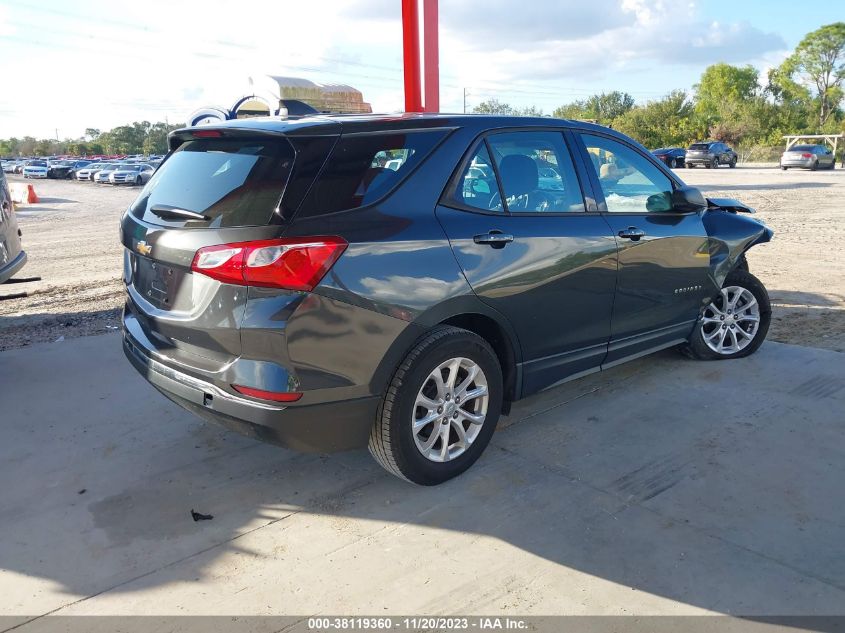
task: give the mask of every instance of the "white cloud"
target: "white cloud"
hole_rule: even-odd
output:
[[[4,84],[14,88],[0,95],[0,136],[52,136],[57,126],[61,136],[78,136],[89,126],[105,128],[135,120],[183,120],[195,107],[230,104],[249,89],[246,77],[267,74],[302,76],[318,81],[341,81],[360,88],[376,110],[395,111],[403,106],[400,10],[400,0],[324,0],[318,3],[285,2],[249,9],[233,8],[230,2],[210,0],[204,3],[155,0],[117,5],[103,0],[82,3],[22,3],[0,7],[0,43]],[[719,61],[737,63],[776,58],[785,46],[782,38],[742,22],[707,23],[700,19],[695,3],[682,0],[534,0],[525,3],[514,0],[440,0],[441,101],[447,109],[461,103],[463,86],[470,87],[477,101],[493,92],[522,95],[529,101],[546,85],[547,100],[565,101],[564,93],[587,95],[597,87],[615,89],[607,79],[651,67],[643,89],[664,91],[666,68],[700,68]]]

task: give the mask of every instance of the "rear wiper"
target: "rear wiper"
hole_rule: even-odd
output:
[[[197,220],[203,220],[208,221],[210,217],[200,213],[167,205],[154,205],[149,208],[151,213],[163,218],[174,217]]]

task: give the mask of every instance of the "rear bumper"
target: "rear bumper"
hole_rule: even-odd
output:
[[[783,167],[809,168],[813,165],[814,161],[813,159],[781,159],[780,164]]]
[[[155,358],[153,353],[124,329],[123,338],[124,353],[141,375],[170,400],[204,419],[253,438],[303,452],[334,452],[367,446],[369,434],[381,399],[376,396],[320,404],[302,405],[278,405],[236,396],[220,389],[216,386],[175,369]]]
[[[4,283],[15,275],[27,262],[27,256],[25,251],[21,251],[15,258],[2,267],[0,267],[0,284]]]

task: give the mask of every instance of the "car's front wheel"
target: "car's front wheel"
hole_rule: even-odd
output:
[[[503,385],[501,368],[496,354],[484,339],[471,332],[451,326],[442,326],[435,329],[417,343],[397,370],[388,388],[370,435],[369,450],[379,464],[396,476],[421,485],[436,485],[456,476],[468,469],[484,451],[494,431],[501,410]]]
[[[703,360],[713,360],[745,357],[755,352],[764,341],[769,328],[771,316],[771,307],[768,293],[764,285],[756,277],[746,270],[736,269],[727,276],[720,292],[705,308],[694,330],[689,343],[682,347],[682,351],[691,357]]]

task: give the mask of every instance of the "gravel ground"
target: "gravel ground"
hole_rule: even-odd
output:
[[[815,172],[759,167],[739,169],[688,169],[678,172],[687,183],[702,188],[707,195],[738,198],[758,210],[759,217],[776,231],[773,242],[753,248],[748,255],[751,270],[767,285],[774,304],[774,316],[769,336],[771,340],[845,352],[845,197],[845,170]],[[43,280],[1,287],[0,295],[26,290],[28,297],[0,302],[0,350],[73,337],[105,333],[117,329],[122,302],[121,249],[118,240],[118,221],[123,211],[138,193],[138,189],[65,181],[35,181],[40,204],[19,206],[18,215],[30,261],[18,277],[40,276]],[[11,182],[22,180],[12,175]]]

